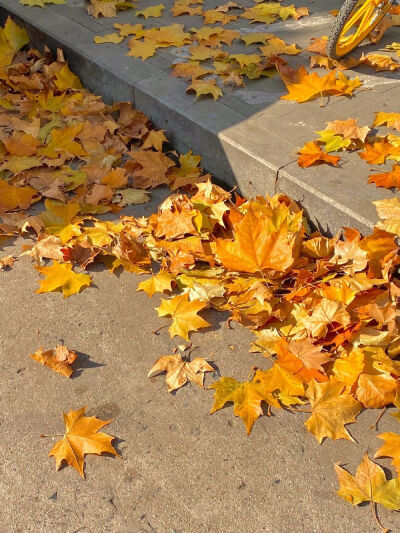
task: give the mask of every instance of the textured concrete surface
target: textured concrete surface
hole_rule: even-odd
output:
[[[319,443],[302,426],[308,415],[280,411],[256,421],[251,435],[247,438],[242,420],[234,417],[231,406],[211,415],[212,391],[200,389],[191,384],[172,394],[168,394],[163,375],[148,380],[147,373],[157,357],[170,353],[183,340],[170,338],[165,328],[156,335],[151,332],[170,321],[159,318],[154,309],[160,299],[135,292],[140,277],[127,273],[116,276],[95,266],[91,271],[95,285],[65,300],[58,293],[34,294],[39,276],[27,257],[20,259],[10,272],[0,272],[0,402],[0,465],[1,533],[207,533],[375,533],[377,529],[368,506],[354,508],[335,495],[337,484],[333,468],[334,462],[343,461],[353,474],[365,450],[372,456],[381,442],[369,427],[377,417],[377,411],[364,411],[349,429],[358,443],[343,441]],[[116,418],[107,430],[118,437],[116,444],[123,458],[87,456],[85,481],[70,466],[55,472],[54,459],[46,456],[57,438],[39,438],[40,434],[63,433],[62,411],[79,408],[87,405],[89,413],[105,419]],[[193,333],[194,356],[211,357],[218,370],[206,379],[207,386],[222,374],[245,380],[253,364],[267,369],[269,363],[260,354],[248,354],[251,333],[238,325],[228,331],[222,315],[210,312],[206,317],[213,325],[204,333]],[[42,345],[48,349],[60,342],[79,352],[75,375],[69,380],[34,362],[27,355]],[[396,531],[400,529],[400,516],[381,509],[380,516],[384,524]],[[160,189],[151,204],[130,208],[135,215],[149,214],[166,192]],[[379,431],[398,431],[398,422],[386,412],[379,425]],[[13,247],[5,246],[0,255],[13,252]],[[379,460],[384,467],[389,466],[389,460]]]
[[[148,114],[157,126],[165,129],[177,148],[182,151],[190,149],[202,154],[204,167],[218,178],[233,186],[237,185],[245,195],[264,194],[282,191],[302,202],[316,226],[333,233],[343,226],[354,226],[368,233],[376,220],[376,211],[371,202],[395,194],[366,184],[370,168],[355,154],[344,154],[341,169],[324,166],[302,171],[295,162],[297,150],[306,142],[315,138],[314,130],[324,129],[326,120],[358,118],[363,125],[372,123],[374,111],[397,111],[400,93],[398,73],[387,72],[375,73],[372,69],[362,68],[345,72],[353,77],[359,75],[364,81],[364,86],[353,99],[331,98],[326,106],[321,108],[319,100],[303,104],[279,100],[285,89],[279,78],[246,81],[246,88],[225,91],[224,96],[216,102],[206,98],[195,102],[193,96],[184,93],[188,84],[169,75],[171,65],[187,58],[187,49],[165,48],[145,62],[125,55],[128,49],[125,41],[119,45],[96,45],[93,41],[94,35],[103,35],[112,31],[114,22],[144,23],[145,27],[182,23],[187,28],[202,25],[202,17],[173,17],[169,10],[174,0],[166,0],[162,19],[135,19],[133,11],[120,12],[117,18],[94,18],[87,16],[85,0],[70,0],[64,5],[48,5],[46,9],[24,7],[16,0],[1,0],[0,19],[4,20],[8,12],[24,21],[32,36],[33,43],[40,47],[45,42],[52,48],[62,46],[71,65],[88,87],[110,100],[134,100],[136,106]],[[275,23],[267,27],[263,24],[251,24],[243,18],[226,26],[244,33],[263,31],[272,32],[289,42],[305,47],[311,37],[328,34],[332,20],[328,10],[341,6],[341,0],[304,1],[300,3],[309,7],[313,15],[300,20]],[[256,46],[244,47],[243,43],[234,42],[229,52],[255,53]],[[398,28],[390,28],[379,46],[395,41]],[[307,60],[306,56],[289,59],[294,66]],[[205,9],[220,4],[219,0],[205,0]],[[377,50],[372,46],[364,46],[363,51]],[[142,0],[137,7],[146,7],[147,3]],[[244,0],[243,5],[252,5],[251,0]]]

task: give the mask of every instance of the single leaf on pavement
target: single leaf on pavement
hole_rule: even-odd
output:
[[[80,291],[82,287],[90,286],[91,282],[91,278],[90,275],[84,274],[80,274],[73,272],[71,263],[60,263],[54,262],[51,266],[35,267],[41,274],[45,276],[44,280],[39,281],[40,288],[35,291],[37,293],[41,293],[50,292],[58,290],[62,291],[64,298],[68,297]]]
[[[68,378],[72,375],[73,371],[71,364],[77,359],[77,355],[74,351],[70,350],[65,346],[57,345],[56,348],[44,352],[42,347],[32,354],[29,354],[31,358],[40,363],[51,368],[52,370],[61,374]]]
[[[379,229],[384,230],[390,233],[393,233],[400,236],[400,202],[398,198],[394,197],[395,198],[390,198],[379,200],[373,202],[377,210],[378,215],[381,220],[376,225]]]
[[[191,362],[183,360],[179,354],[172,355],[164,356],[157,359],[157,360],[149,372],[147,377],[152,377],[161,372],[166,372],[166,382],[168,387],[168,391],[171,392],[183,386],[188,381],[192,381],[202,388],[204,381],[204,372],[213,372],[214,368],[203,358],[196,358]]]
[[[163,299],[161,305],[156,308],[159,316],[171,316],[173,321],[169,329],[170,337],[180,336],[189,341],[189,332],[198,330],[198,329],[210,326],[208,322],[199,316],[197,313],[202,310],[208,305],[204,302],[201,302],[197,300],[189,301],[187,294],[175,296],[169,300]]]
[[[398,478],[387,480],[383,469],[377,464],[370,460],[367,453],[366,453],[361,464],[359,465],[355,476],[353,476],[338,464],[334,464],[340,487],[337,494],[350,503],[354,505],[358,505],[363,502],[373,502],[383,504],[387,509],[396,510],[400,509],[400,479]]]
[[[326,436],[334,440],[342,438],[354,441],[345,427],[346,424],[356,422],[356,417],[362,409],[362,405],[349,394],[343,393],[344,384],[335,382],[318,383],[312,380],[306,393],[311,405],[312,410],[312,414],[305,424],[307,428],[317,439],[320,444]]]
[[[289,92],[280,98],[287,100],[293,100],[302,103],[326,95],[344,95],[351,96],[356,88],[360,87],[362,83],[358,78],[352,79],[347,78],[342,72],[338,72],[338,78],[336,78],[336,71],[332,71],[321,77],[314,73],[309,74],[306,70],[304,66],[302,66],[289,77],[286,76],[283,71],[278,68],[278,71]]]
[[[97,44],[101,44],[110,43],[117,44],[121,43],[124,39],[125,38],[121,35],[116,34],[118,33],[114,33],[110,34],[107,34],[103,36],[95,36],[93,41]]]
[[[223,94],[221,89],[217,85],[215,80],[198,80],[196,79],[187,87],[186,92],[193,91],[196,93],[196,99],[202,95],[211,95],[214,99],[214,101],[218,99]]]
[[[141,15],[146,19],[150,17],[155,18],[161,17],[162,16],[162,12],[165,8],[164,4],[160,4],[156,5],[150,6],[142,10],[137,11],[135,12],[135,16],[139,16]]]
[[[400,164],[396,165],[393,165],[391,171],[383,173],[375,174],[370,175],[369,178],[368,183],[375,183],[376,187],[393,188],[400,189]]]
[[[84,478],[84,455],[91,454],[101,455],[103,453],[108,453],[119,456],[118,452],[114,448],[111,443],[115,437],[99,431],[99,430],[114,420],[102,420],[95,417],[89,417],[85,416],[86,406],[80,409],[75,411],[71,410],[68,414],[63,413],[65,428],[65,433],[62,439],[55,444],[49,453],[49,457],[54,456],[56,460],[56,468],[58,471],[64,461],[78,471],[80,475]]]

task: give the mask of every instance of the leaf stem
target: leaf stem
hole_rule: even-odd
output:
[[[382,532],[383,533],[389,533],[389,529],[385,528],[380,521],[378,517],[376,507],[376,503],[372,501],[370,503],[371,510],[374,518],[380,528]]]
[[[247,378],[246,381],[250,381],[250,378],[252,375],[257,369],[257,367],[256,366],[252,366],[249,373]]]
[[[167,325],[163,325],[151,332],[152,334],[156,334],[161,330],[169,326]]]
[[[63,437],[65,435],[63,434],[56,434],[50,435],[44,434],[40,434],[39,436],[40,438],[55,437],[59,436]]]
[[[375,422],[375,423],[370,426],[370,429],[374,429],[374,427],[377,431],[377,426],[379,422],[387,410],[387,406],[383,407],[378,417]]]

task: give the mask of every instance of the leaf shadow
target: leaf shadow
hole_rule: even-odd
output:
[[[74,369],[74,373],[72,374],[70,379],[75,379],[79,377],[82,373],[84,369],[101,367],[107,365],[104,363],[98,363],[92,360],[89,354],[83,352],[75,351],[78,356],[76,360],[72,365],[73,369]]]

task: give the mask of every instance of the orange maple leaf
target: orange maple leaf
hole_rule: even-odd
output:
[[[312,141],[305,144],[299,151],[298,165],[303,168],[307,168],[313,165],[327,163],[337,167],[340,157],[336,156],[332,156],[323,151],[319,145],[314,141]]]

